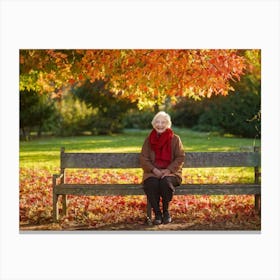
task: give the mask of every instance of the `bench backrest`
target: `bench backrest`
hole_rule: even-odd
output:
[[[140,168],[139,157],[139,153],[69,153],[65,153],[64,147],[61,150],[61,169],[70,168]],[[219,167],[259,167],[261,164],[260,152],[256,151],[251,152],[186,152],[184,168],[196,168]]]

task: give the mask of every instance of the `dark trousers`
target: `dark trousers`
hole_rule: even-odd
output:
[[[159,215],[161,214],[160,205],[159,206],[160,200],[160,196],[162,199],[162,209],[163,213],[168,211],[169,203],[172,200],[175,189],[176,186],[180,185],[180,182],[178,178],[173,176],[167,176],[163,178],[150,177],[145,180],[144,180],[143,184],[144,188],[144,191],[152,207],[155,214],[155,215]]]

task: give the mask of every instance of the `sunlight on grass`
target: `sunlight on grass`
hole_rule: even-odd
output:
[[[48,137],[27,142],[20,142],[20,166],[22,167],[59,168],[59,162],[60,148],[65,147],[66,152],[101,152],[105,153],[116,152],[128,152],[140,152],[144,140],[148,135],[151,130],[125,130],[123,134],[117,134],[109,136],[88,136],[66,137]],[[205,132],[198,132],[187,129],[182,129],[174,128],[174,132],[180,136],[186,152],[191,151],[240,151],[240,147],[251,146],[255,143],[258,146],[260,146],[260,140],[241,138],[214,136]]]

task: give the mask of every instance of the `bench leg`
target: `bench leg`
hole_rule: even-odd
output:
[[[67,195],[62,195],[62,199],[63,213],[64,217],[67,213]]]
[[[58,220],[58,204],[57,206],[58,202],[58,195],[53,192],[53,222],[57,222]]]
[[[255,197],[255,211],[259,214],[261,214],[261,196],[260,194],[256,194]]]

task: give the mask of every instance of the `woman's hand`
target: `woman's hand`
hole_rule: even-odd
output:
[[[152,172],[156,175],[157,178],[161,178],[162,176],[163,175],[162,170],[161,170],[157,168],[153,168]]]
[[[162,175],[161,178],[165,178],[163,177],[168,176],[172,173],[171,172],[169,169],[162,169],[161,171]]]
[[[171,173],[172,172],[168,169],[161,169],[161,170],[157,168],[155,168],[151,171],[156,175],[157,178],[164,178],[165,176],[169,176]]]

